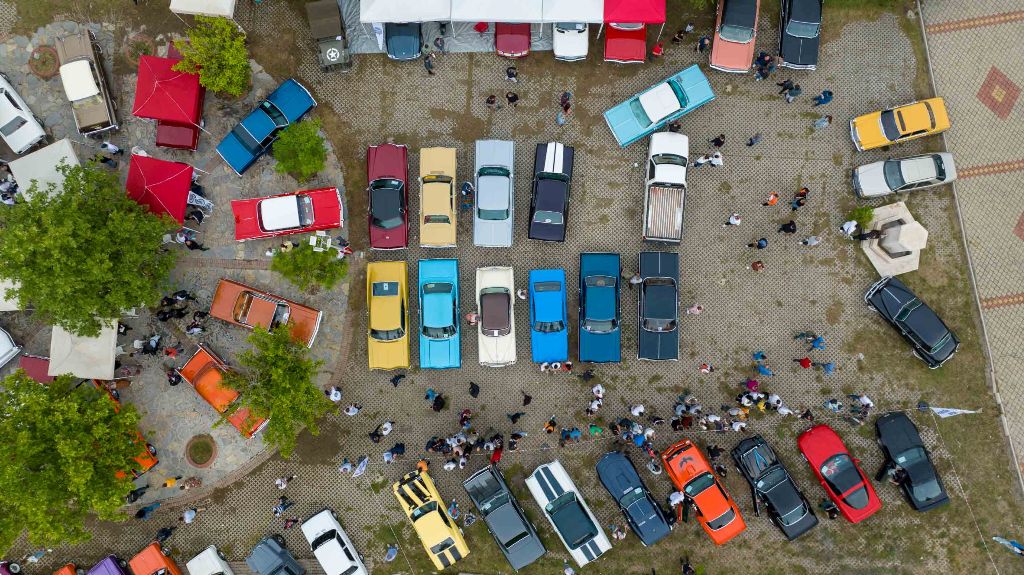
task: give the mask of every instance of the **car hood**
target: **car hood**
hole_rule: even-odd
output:
[[[393,178],[401,181],[404,189],[408,186],[407,177],[407,147],[389,144],[370,146],[367,152],[367,176],[369,181],[385,178]]]
[[[268,98],[285,116],[290,123],[296,122],[311,109],[317,105],[311,95],[300,83],[293,79],[288,79],[279,86]]]
[[[858,192],[861,196],[870,197],[886,195],[893,193],[890,189],[884,177],[884,161],[881,161],[857,167],[854,172],[854,175]]]
[[[460,367],[460,338],[459,334],[447,339],[442,340],[429,338],[420,334],[420,360],[422,368],[455,368]]]
[[[407,368],[410,366],[408,336],[399,339],[385,342],[373,340],[371,337],[368,346],[368,358],[370,369],[381,369],[386,370]]]
[[[900,413],[882,415],[876,422],[876,428],[878,432],[880,442],[892,453],[899,453],[916,446],[924,446],[919,434],[908,419]]]
[[[397,24],[386,24],[388,31],[386,42],[387,53],[391,58],[399,60],[410,60],[418,58],[420,54],[419,24],[415,25],[415,30],[407,25]]]
[[[743,43],[732,42],[724,39],[716,33],[710,58],[710,65],[717,69],[736,72],[747,72],[752,68],[753,55],[755,50],[756,34],[755,29],[755,38],[749,42]]]
[[[781,52],[783,55],[783,62],[802,67],[811,67],[816,66],[818,59],[819,40],[820,36],[812,38],[795,37],[783,32],[781,42]]]
[[[383,229],[370,224],[370,241],[371,247],[379,249],[395,249],[408,247],[408,227],[406,221],[404,223],[394,228],[388,229]]]
[[[880,120],[880,113],[876,112],[854,118],[851,122],[851,131],[856,135],[856,139],[860,149],[870,149],[886,145],[889,143],[882,131]]]
[[[556,58],[562,58],[581,59],[586,57],[588,53],[589,45],[588,31],[578,32],[570,32],[560,33],[556,31],[553,35],[553,51]]]
[[[514,332],[504,336],[485,336],[478,332],[478,338],[479,360],[481,364],[492,366],[502,366],[514,364],[516,360],[515,335]]]
[[[529,235],[533,239],[552,241],[564,241],[566,228],[563,224],[553,224],[541,222],[531,221],[530,226],[530,231]]]
[[[547,363],[567,361],[568,357],[568,338],[567,331],[564,329],[558,332],[548,333],[542,333],[531,329],[531,346],[532,358],[535,363]]]
[[[656,332],[650,331],[640,328],[638,338],[638,356],[640,359],[659,360],[673,360],[678,359],[678,351],[679,343],[678,336],[679,330],[677,329],[670,332]]]
[[[631,109],[630,104],[635,99],[631,98],[605,112],[604,116],[612,132],[620,146],[627,145],[639,137],[648,126],[639,122]]]

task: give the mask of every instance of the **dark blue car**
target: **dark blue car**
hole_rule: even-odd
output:
[[[413,60],[419,58],[421,54],[421,23],[386,23],[384,27],[386,48],[388,57],[395,60]]]
[[[632,463],[622,452],[609,452],[598,461],[596,468],[599,480],[612,496],[624,514],[631,528],[645,546],[653,545],[665,537],[670,533],[670,527],[664,513],[642,481]]]
[[[579,301],[579,358],[581,362],[621,362],[620,299],[620,287],[621,267],[619,254],[611,253],[582,253],[580,256]]]
[[[217,146],[216,151],[237,174],[241,175],[263,155],[268,152],[281,130],[300,119],[316,106],[316,102],[308,90],[294,79],[288,79],[272,92],[263,102],[232,129]]]

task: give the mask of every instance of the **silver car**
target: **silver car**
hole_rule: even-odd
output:
[[[475,152],[475,178],[476,194],[474,208],[474,245],[484,247],[511,247],[513,240],[514,185],[513,173],[514,157],[514,143],[510,141],[496,140],[477,140]]]
[[[857,167],[853,172],[852,181],[853,187],[858,197],[869,198],[882,196],[945,184],[953,181],[958,177],[951,153],[934,153],[899,159],[881,161]]]

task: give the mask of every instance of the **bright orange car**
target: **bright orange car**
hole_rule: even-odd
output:
[[[936,97],[860,116],[850,121],[851,136],[858,151],[873,149],[940,133],[950,128],[950,121],[943,98]]]
[[[662,453],[662,459],[668,475],[677,490],[683,493],[696,509],[697,516],[702,526],[714,542],[719,545],[724,544],[745,530],[745,523],[735,502],[728,494],[701,451],[690,440],[681,440]]]
[[[215,292],[209,314],[216,318],[250,329],[258,326],[271,332],[281,324],[287,325],[293,338],[311,347],[319,329],[323,312],[312,308],[228,279],[221,279]]]
[[[745,73],[751,70],[755,48],[758,14],[759,16],[759,0],[719,0],[717,14],[715,33],[710,58],[710,67],[721,71],[736,73]]]
[[[146,473],[159,463],[155,447],[148,443],[140,432],[136,432],[136,436],[133,443],[142,447],[140,454],[133,458],[137,465],[131,469],[123,471],[119,471],[114,475],[119,479],[128,477],[129,473],[133,478],[137,478]],[[92,383],[96,389],[103,391],[114,405],[115,412],[120,412],[120,403],[119,398],[104,381],[93,379]]]
[[[239,397],[238,392],[222,383],[226,365],[221,359],[201,343],[195,353],[178,372],[185,381],[189,383],[204,400],[220,414],[224,414]],[[247,408],[239,408],[226,419],[246,438],[250,438],[266,425],[268,419],[253,417]]]
[[[68,563],[61,567],[52,574],[55,575],[79,575],[84,574],[84,569],[80,572],[77,567],[74,563]]]
[[[154,541],[144,548],[129,561],[129,566],[133,575],[182,575],[182,571],[168,555],[169,551],[162,547],[159,543]]]

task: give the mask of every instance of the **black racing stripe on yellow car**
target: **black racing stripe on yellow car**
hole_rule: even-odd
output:
[[[427,502],[421,498],[407,485],[403,485],[400,491],[407,500],[412,500],[412,507],[418,507]]]
[[[446,568],[453,563],[450,561],[446,552],[442,552],[437,556],[443,567]]]

